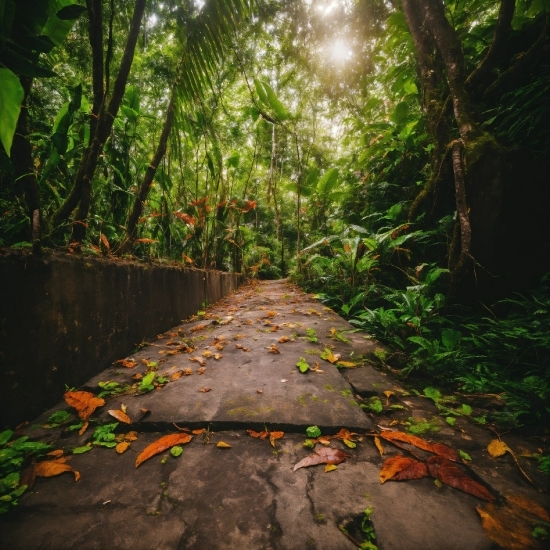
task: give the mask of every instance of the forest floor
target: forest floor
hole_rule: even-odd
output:
[[[457,415],[452,426],[440,415],[442,402],[415,394],[376,361],[376,350],[382,346],[285,280],[246,284],[237,291],[93,378],[82,389],[97,392],[99,382],[115,381],[119,384],[103,387],[112,393],[131,385],[128,393],[106,397],[106,404],[95,412],[96,423],[80,436],[61,427],[45,428],[51,415],[60,410],[72,411],[63,401],[20,432],[50,443],[70,457],[68,464],[81,475],[77,483],[71,474],[38,479],[15,508],[1,518],[0,547],[13,549],[117,548],[148,549],[351,549],[355,547],[406,550],[491,549],[497,543],[506,548],[536,548],[544,545],[530,534],[547,520],[548,496],[540,488],[548,482],[527,456],[538,452],[537,439],[508,434],[501,437],[506,444],[493,443],[493,458],[487,448],[499,435],[470,419],[489,405],[482,399],[447,401],[445,407],[466,407],[472,414]],[[93,446],[90,452],[71,455],[69,450],[89,445],[98,426],[114,421],[107,410],[124,411],[133,422],[130,426],[121,422],[114,429],[118,443],[130,443],[116,449]],[[145,448],[167,434],[178,434],[184,451],[177,457],[167,448],[135,467],[136,459]],[[304,446],[309,426],[318,426],[322,435],[309,431],[310,445],[320,458],[330,451],[339,463],[336,467],[324,464],[293,470],[295,465],[314,451]],[[423,472],[423,479],[381,482],[380,474],[411,477],[410,471]],[[405,463],[387,459],[400,455],[408,459]],[[400,440],[389,440],[396,431]]]

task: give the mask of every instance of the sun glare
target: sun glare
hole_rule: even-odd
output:
[[[352,54],[351,48],[341,40],[337,40],[330,48],[330,56],[332,60],[338,63],[342,63],[350,58]]]

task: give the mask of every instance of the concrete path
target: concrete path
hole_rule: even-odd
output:
[[[437,487],[432,478],[380,484],[380,468],[386,457],[409,452],[384,442],[384,458],[374,444],[372,435],[383,430],[408,430],[428,423],[423,438],[444,443],[471,456],[472,460],[463,470],[495,494],[498,506],[509,495],[520,495],[547,507],[548,499],[523,477],[508,454],[493,460],[485,450],[495,434],[461,416],[451,428],[431,400],[410,393],[386,371],[373,368],[382,347],[325,307],[285,281],[249,284],[188,322],[174,328],[125,359],[132,368],[116,364],[88,382],[83,389],[99,393],[101,383],[117,381],[118,387],[133,386],[126,394],[106,398],[107,403],[93,415],[98,420],[80,437],[64,427],[44,428],[52,412],[71,409],[63,402],[23,430],[29,436],[50,442],[67,453],[90,442],[95,427],[115,420],[106,412],[124,405],[133,425],[118,424],[116,434],[138,431],[137,438],[122,455],[109,448],[94,447],[90,452],[71,456],[70,465],[81,474],[78,482],[69,474],[38,480],[13,511],[1,517],[0,548],[11,549],[285,549],[353,549],[364,539],[361,529],[365,508],[374,507],[371,518],[379,549],[413,550],[490,549],[495,547],[485,533],[476,507],[486,508],[491,505],[448,486]],[[335,470],[326,472],[323,464],[293,471],[294,465],[313,451],[303,447],[306,427],[314,425],[329,436],[344,428],[357,433],[353,449],[339,439],[330,439],[330,445],[349,455]],[[135,468],[136,457],[145,447],[167,433],[179,433],[176,427],[199,431],[176,459],[167,450]],[[505,442],[516,451],[537,452],[537,441],[509,436]],[[285,431],[284,437],[271,442],[247,435],[247,430]],[[522,466],[533,482],[542,487],[546,481],[536,470],[534,461],[523,460]],[[149,371],[162,381],[154,390],[140,394],[139,385]],[[334,361],[338,353],[345,366],[340,368],[321,357],[324,352]],[[311,368],[303,375],[296,365],[302,358]],[[431,454],[404,445],[424,460]],[[476,415],[482,414],[484,403],[472,403]],[[384,410],[375,415],[376,401],[381,402]],[[216,447],[220,441],[232,447]]]

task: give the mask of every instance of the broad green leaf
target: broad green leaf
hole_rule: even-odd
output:
[[[459,410],[460,413],[467,416],[471,415],[472,411],[472,407],[466,404],[462,404],[461,408]]]
[[[339,173],[338,169],[334,168],[326,171],[320,179],[317,185],[317,193],[320,195],[325,195],[331,192],[338,182],[338,177]]]
[[[183,453],[183,449],[181,446],[175,445],[177,446],[173,446],[170,450],[171,455],[174,457],[178,457]]]
[[[414,81],[411,79],[412,80],[407,80],[404,84],[404,89],[407,94],[418,94],[418,89]]]
[[[61,410],[54,413],[48,418],[48,422],[51,422],[59,424],[64,422],[72,418],[71,414],[64,410]]]
[[[437,389],[433,387],[425,387],[423,391],[424,395],[429,398],[435,401],[437,401],[441,400],[442,396],[441,392]]]
[[[57,14],[61,13],[63,16],[63,9],[69,7],[74,3],[70,0],[50,0],[48,11],[48,18],[43,27],[40,34],[48,37],[57,47],[63,42],[72,28],[76,19],[68,19],[64,20],[59,18]]]
[[[369,402],[368,406],[373,412],[377,413],[381,413],[383,410],[383,405],[381,401],[378,397],[374,397],[370,399],[370,404]]]
[[[448,350],[453,350],[459,342],[461,338],[461,334],[459,331],[451,329],[443,329],[441,339],[444,347]]]
[[[10,155],[12,143],[24,95],[24,91],[17,77],[11,70],[4,68],[0,68],[0,140],[8,156]]]
[[[75,20],[86,11],[86,7],[76,4],[72,4],[64,7],[55,14],[59,19],[64,21],[71,20]]]
[[[90,446],[80,446],[82,447],[77,447],[73,449],[73,454],[82,454],[92,450],[92,447]]]
[[[391,121],[397,124],[400,124],[404,122],[408,114],[409,110],[409,105],[405,102],[399,102],[396,106],[392,112],[389,117]]]
[[[463,460],[472,461],[472,460],[471,456],[467,453],[461,450],[459,450],[459,455]]]
[[[319,426],[309,426],[306,430],[306,435],[310,438],[316,438],[320,436],[321,434],[321,430],[317,427]]]
[[[309,370],[309,366],[308,364],[302,356],[299,361],[298,361],[296,365],[299,369],[301,373],[304,373],[308,371]]]
[[[283,121],[288,119],[289,115],[287,111],[281,102],[280,102],[275,93],[272,89],[268,84],[264,82],[263,85],[267,98],[269,104],[277,116],[279,120]]]
[[[10,439],[14,433],[12,430],[6,430],[0,433],[0,445],[3,445],[7,443]]]
[[[259,79],[255,78],[254,81],[255,88],[261,102],[268,106],[270,105],[268,101],[267,95],[264,89],[263,84]]]
[[[311,439],[306,439],[303,444],[304,447],[309,448],[314,448],[315,445]]]
[[[456,424],[456,418],[455,418],[451,416],[445,418],[446,421],[449,425],[454,427]]]

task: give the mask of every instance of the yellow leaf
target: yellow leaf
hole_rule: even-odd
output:
[[[325,467],[324,471],[327,472],[328,472],[332,471],[337,470],[337,466],[334,464],[326,464]]]
[[[130,447],[130,443],[126,441],[124,441],[122,442],[117,444],[117,445],[115,448],[115,449],[118,454],[122,454],[123,453]]]
[[[215,360],[218,360],[222,358],[222,354],[220,353],[215,353],[217,354],[213,354],[215,355],[213,356]],[[223,350],[223,347],[222,348]]]
[[[384,448],[378,436],[375,436],[374,438],[374,442],[380,454],[381,457],[385,452]]]
[[[339,361],[337,362],[337,366],[339,366],[349,368],[353,368],[357,366],[356,363],[345,361]]]
[[[211,351],[207,350],[205,350],[202,354],[202,356],[208,358],[212,357],[213,353]]]
[[[216,447],[221,448],[231,448],[232,446],[222,441],[221,441],[216,444]]]
[[[394,395],[394,392],[392,391],[384,391],[383,393],[385,394],[388,399],[393,395]]]
[[[56,460],[41,462],[35,465],[35,472],[36,476],[41,477],[51,477],[56,476],[64,472],[72,472],[75,477],[75,481],[78,481],[80,478],[80,473],[75,470],[68,464],[64,463],[65,459],[61,458]]]
[[[130,418],[123,411],[119,410],[110,410],[109,409],[108,414],[112,416],[119,421],[124,423],[131,424],[132,422]]]
[[[503,455],[510,450],[508,446],[504,442],[497,439],[493,439],[488,445],[487,449],[491,457],[495,458]]]
[[[78,433],[79,436],[82,436],[88,428],[89,422],[86,421],[80,429]]]

